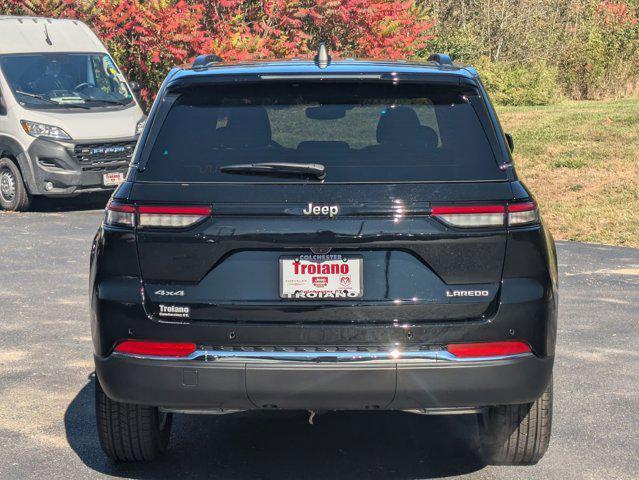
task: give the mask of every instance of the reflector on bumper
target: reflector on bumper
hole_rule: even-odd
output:
[[[448,352],[459,358],[488,357],[495,357],[531,353],[530,347],[526,342],[512,340],[514,341],[485,342],[479,343],[449,344],[447,347]]]
[[[115,347],[115,352],[133,355],[155,356],[162,357],[187,357],[196,350],[196,345],[192,343],[158,342],[154,341],[128,340],[124,340]]]

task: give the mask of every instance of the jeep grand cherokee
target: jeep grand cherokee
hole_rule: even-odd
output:
[[[124,184],[114,193],[94,241],[91,260],[91,308],[96,371],[96,415],[100,443],[108,456],[120,461],[151,460],[166,450],[173,413],[217,413],[256,409],[349,410],[393,410],[431,414],[476,414],[481,444],[487,463],[534,464],[543,456],[549,441],[552,411],[552,378],[557,312],[557,270],[553,239],[541,221],[535,200],[516,175],[511,161],[512,139],[504,133],[475,69],[453,64],[441,53],[422,63],[342,60],[333,62],[322,50],[318,60],[223,64],[208,56],[199,57],[193,66],[173,69],[162,84]]]

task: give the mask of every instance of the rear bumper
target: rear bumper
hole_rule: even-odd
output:
[[[354,356],[315,358],[291,355],[279,356],[271,354],[221,355],[217,352],[201,352],[186,359],[151,359],[119,354],[95,358],[96,371],[103,389],[110,398],[122,402],[153,405],[174,410],[239,409],[276,409],[349,410],[372,409],[402,410],[475,407],[532,402],[542,394],[552,375],[553,357],[540,358],[530,354],[488,359],[456,360],[443,351],[397,353],[390,356]]]

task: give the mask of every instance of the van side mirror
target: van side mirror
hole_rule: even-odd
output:
[[[135,97],[138,102],[139,102],[141,88],[138,82],[130,82],[129,85],[132,93]]]
[[[506,140],[509,148],[512,153],[514,150],[514,141],[512,135],[509,133],[505,133]]]
[[[7,107],[4,98],[0,92],[0,115],[6,115],[7,113]]]

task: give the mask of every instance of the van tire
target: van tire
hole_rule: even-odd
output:
[[[172,418],[170,413],[161,413],[157,407],[125,403],[112,400],[105,395],[96,376],[95,385],[95,404],[98,435],[101,447],[108,457],[117,462],[146,462],[154,460],[165,453],[168,445],[170,435]]]
[[[479,418],[479,429],[482,452],[484,460],[487,464],[498,465],[514,465],[519,466],[536,464],[544,455],[549,444],[552,422],[553,390],[552,378],[542,396],[533,403],[492,407]]]
[[[5,210],[12,211],[24,211],[28,210],[31,203],[31,196],[27,190],[20,170],[14,161],[9,158],[0,158],[0,207]]]

